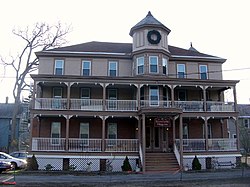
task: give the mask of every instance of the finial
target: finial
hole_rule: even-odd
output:
[[[149,10],[147,16],[152,16],[151,12]]]
[[[190,42],[190,46],[193,47],[192,44],[192,42]]]

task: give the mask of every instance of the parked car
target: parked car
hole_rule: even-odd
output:
[[[20,152],[16,151],[18,152],[13,152],[9,154],[10,156],[21,159],[25,159],[26,161],[28,153],[29,152]]]
[[[0,173],[2,173],[4,171],[10,170],[12,167],[11,163],[9,162],[4,161],[0,161]]]
[[[27,166],[27,162],[26,160],[13,157],[6,153],[2,152],[0,152],[0,161],[10,162],[11,164],[14,169],[21,168],[25,168]]]

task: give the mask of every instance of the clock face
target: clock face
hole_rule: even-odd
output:
[[[149,43],[154,44],[158,44],[160,42],[161,38],[161,33],[160,35],[159,31],[155,30],[150,30],[152,31],[149,31],[147,35],[147,40],[148,38]]]

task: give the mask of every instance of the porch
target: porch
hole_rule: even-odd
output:
[[[234,102],[225,102],[205,101],[207,102],[201,101],[178,101],[154,100],[143,100],[139,101],[135,100],[113,100],[91,99],[70,99],[68,100],[64,98],[35,98],[35,104],[34,109],[51,110],[70,110],[93,111],[136,111],[140,108],[147,107],[175,108],[180,108],[184,110],[182,111],[189,112],[235,112]]]

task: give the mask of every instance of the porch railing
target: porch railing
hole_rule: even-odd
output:
[[[70,138],[69,141],[69,146],[68,150],[70,151],[77,152],[101,152],[101,144],[102,140],[100,139],[84,139]]]
[[[183,109],[185,111],[191,112],[196,111],[194,112],[204,111],[203,104],[203,102],[201,101],[175,101],[174,103],[175,107],[177,107]]]
[[[216,112],[233,112],[234,110],[234,103],[230,103],[218,102],[208,101],[207,104],[207,111]]]
[[[101,111],[105,110],[108,111],[137,111],[139,104],[141,108],[146,107],[150,107],[155,108],[153,107],[170,108],[180,108],[186,112],[204,112],[204,101],[174,101],[173,105],[171,101],[159,100],[142,100],[139,102],[136,100],[108,100],[98,99],[70,99],[69,110],[78,110]],[[67,98],[35,98],[35,109],[56,110],[67,110]],[[206,101],[206,111],[211,112],[233,112],[235,111],[234,107],[234,103],[228,102],[224,102]],[[105,103],[105,109],[104,105]]]
[[[87,139],[73,138],[69,138],[68,141],[68,151],[71,152],[101,152],[102,150],[102,139]],[[66,149],[66,139],[64,138],[47,138],[35,137],[37,138],[32,138],[32,151],[65,151]],[[105,142],[105,152],[138,152],[139,150],[138,139],[106,139]]]
[[[48,151],[52,150],[53,151],[64,151],[65,149],[65,138],[32,138],[32,151]]]
[[[208,139],[208,151],[235,151],[237,150],[237,146],[236,139]],[[206,143],[205,139],[183,139],[183,151],[186,152],[207,151],[206,150]],[[179,151],[180,145],[180,140],[178,139],[176,139],[176,145]]]
[[[138,152],[138,139],[106,139],[105,142],[105,151],[108,152]]]

